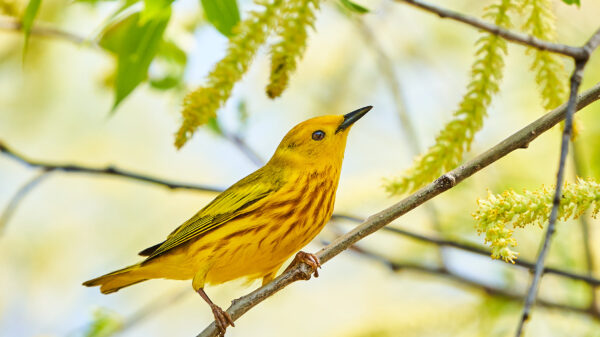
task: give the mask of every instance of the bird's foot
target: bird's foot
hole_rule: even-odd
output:
[[[296,254],[296,255],[290,265],[286,268],[286,272],[295,266],[303,263],[309,266],[311,270],[307,275],[303,275],[302,278],[306,280],[310,279],[311,275],[317,277],[319,276],[318,272],[318,268],[321,268],[321,264],[319,258],[314,254],[301,251]]]
[[[228,325],[235,327],[233,320],[229,314],[218,306],[212,303],[210,306],[214,316],[215,320],[216,327],[218,328],[220,337],[224,336]]]

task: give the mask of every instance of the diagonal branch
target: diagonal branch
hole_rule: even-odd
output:
[[[483,247],[474,244],[432,237],[427,236],[402,229],[394,227],[383,227],[381,230],[418,241],[428,243],[442,247],[449,247],[484,256],[489,257],[491,256],[491,251]],[[545,267],[543,273],[552,274],[568,278],[585,282],[593,287],[600,287],[600,279],[594,278],[591,274],[585,275],[567,271],[559,268]],[[535,263],[522,259],[516,259],[514,265],[531,270],[535,269]],[[365,220],[354,216],[335,214],[332,217],[333,220],[340,219],[348,220],[354,222],[361,223]],[[508,266],[513,266],[513,264],[505,264]]]
[[[566,116],[565,125],[562,136],[560,156],[555,188],[555,192],[547,230],[536,264],[535,271],[525,302],[522,314],[517,328],[516,335],[518,337],[522,335],[525,323],[529,319],[531,309],[535,301],[543,272],[545,260],[547,256],[555,229],[562,193],[562,189],[564,181],[565,167],[572,131],[573,117],[576,109],[577,101],[577,95],[583,76],[583,71],[593,50],[600,45],[600,28],[581,49],[586,53],[586,57],[580,59],[576,59],[575,67],[570,80],[571,85],[569,98],[566,110]]]
[[[459,183],[474,174],[517,149],[527,147],[530,142],[565,118],[566,110],[566,105],[563,105],[526,126],[487,151],[453,170],[445,174],[433,182],[388,208],[371,216],[359,226],[337,239],[317,253],[322,263],[325,263],[363,238],[380,229],[394,220]],[[270,283],[234,301],[227,311],[235,321],[246,312],[275,293],[297,280],[309,278],[311,274],[308,266],[303,264],[291,269],[279,276]],[[577,99],[577,110],[581,109],[595,101],[600,99],[600,82]],[[213,321],[199,336],[201,337],[216,336],[218,332]]]
[[[222,192],[224,189],[214,186],[199,184],[194,184],[182,183],[169,180],[161,179],[109,166],[102,168],[96,168],[83,166],[75,164],[57,164],[40,161],[32,160],[12,150],[0,141],[0,152],[13,159],[27,166],[37,168],[41,168],[48,171],[54,171],[75,172],[91,174],[97,174],[117,176],[150,183],[164,186],[170,189],[182,189],[212,192]]]
[[[443,8],[420,0],[394,0],[397,2],[402,2],[419,8],[432,13],[436,14],[441,18],[446,18],[461,22],[499,36],[509,41],[526,46],[538,49],[569,56],[575,59],[582,60],[586,58],[589,54],[584,47],[576,47],[547,41],[528,35],[511,31],[477,18],[465,15],[461,13]]]

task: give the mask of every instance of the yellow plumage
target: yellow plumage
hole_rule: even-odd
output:
[[[224,191],[195,215],[170,234],[164,242],[142,251],[139,255],[148,255],[147,259],[139,263],[86,282],[86,286],[100,286],[103,293],[112,293],[124,287],[150,279],[161,278],[182,280],[193,279],[193,288],[201,294],[213,309],[225,314],[209,300],[203,290],[205,283],[218,284],[243,277],[250,279],[262,278],[264,284],[269,282],[287,259],[311,241],[321,230],[332,214],[348,131],[353,123],[369,111],[371,107],[365,107],[344,116],[328,116],[313,118],[298,125],[288,132],[267,164]],[[234,323],[230,320],[221,323],[223,334],[226,325]],[[218,312],[215,317],[219,321]]]

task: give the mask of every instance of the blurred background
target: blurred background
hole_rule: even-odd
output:
[[[334,212],[364,218],[400,200],[385,193],[383,180],[395,177],[411,165],[414,155],[398,115],[403,105],[423,147],[430,146],[464,94],[479,32],[394,1],[356,1],[371,11],[361,16],[346,10],[336,1],[323,2],[306,52],[281,99],[269,100],[263,92],[269,76],[269,53],[263,48],[219,115],[220,132],[210,127],[201,128],[179,152],[172,144],[180,122],[181,101],[186,92],[203,83],[206,74],[224,54],[228,40],[205,20],[198,0],[176,0],[166,35],[187,54],[181,81],[169,88],[143,83],[111,114],[114,96],[112,87],[115,57],[90,43],[33,34],[23,57],[23,33],[8,24],[22,15],[26,0],[0,0],[0,142],[30,161],[101,168],[109,165],[155,178],[224,188],[258,168],[238,142],[242,141],[262,160],[268,159],[285,133],[294,125],[313,116],[346,113],[368,104],[376,107],[354,127],[350,134]],[[3,224],[0,239],[0,336],[100,336],[108,332],[125,336],[194,336],[213,320],[209,307],[191,290],[191,282],[157,280],[143,283],[108,296],[80,285],[83,281],[139,260],[137,252],[162,240],[173,229],[214,198],[217,193],[176,189],[115,176],[57,171],[45,175],[14,207],[8,205],[17,192],[40,172],[4,154],[0,154],[0,209],[15,211]],[[248,312],[228,331],[227,336],[509,336],[515,332],[523,301],[500,295],[503,291],[521,295],[529,284],[528,270],[480,255],[380,231],[359,242],[366,252],[346,251],[322,267],[319,279],[295,283]],[[558,127],[539,137],[528,149],[512,153],[431,202],[438,213],[433,218],[426,204],[390,225],[424,235],[483,245],[483,238],[477,235],[471,215],[477,208],[476,200],[509,189],[533,189],[554,184],[560,136]],[[530,68],[531,59],[521,46],[509,45],[505,77],[484,125],[467,157],[475,156],[545,113]],[[553,275],[544,276],[539,298],[568,308],[536,307],[528,327],[528,336],[600,336],[599,312],[579,312],[571,308],[588,308],[594,290],[587,283]],[[44,0],[35,25],[59,29],[92,40],[119,3],[111,1],[97,3]],[[587,271],[580,221],[559,222],[547,265],[586,275]],[[559,42],[581,45],[598,27],[599,1],[582,0],[581,8],[557,2]],[[600,104],[596,103],[578,113],[582,131],[575,143],[580,152],[585,176],[600,179]],[[532,227],[515,232],[521,260],[534,261],[544,229]],[[235,282],[207,288],[207,293],[222,307],[259,286]],[[306,250],[313,252],[357,223],[339,218],[328,225]],[[491,1],[451,0],[436,3],[477,17]],[[596,271],[600,266],[600,221],[586,217]],[[600,81],[600,53],[596,53],[586,69],[583,91]],[[243,18],[256,4],[238,1]],[[153,63],[149,75],[160,77],[165,68]],[[567,181],[575,180],[571,162]],[[390,85],[390,79],[399,83],[398,91]],[[565,58],[568,72],[572,64]]]

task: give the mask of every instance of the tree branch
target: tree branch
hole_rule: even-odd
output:
[[[482,290],[489,295],[499,297],[516,302],[522,300],[524,294],[520,294],[498,287],[490,286],[468,278],[444,268],[408,263],[398,263],[387,259],[374,253],[356,246],[352,246],[351,249],[361,255],[379,262],[385,265],[392,271],[397,272],[409,270],[441,277],[446,278],[455,282],[457,286],[462,286]],[[546,300],[541,299],[537,301],[537,305],[548,308],[569,311],[590,316],[600,321],[600,313],[591,311],[586,308],[583,308],[565,304],[551,302]]]
[[[576,47],[563,44],[554,43],[547,41],[528,35],[511,31],[477,18],[465,15],[461,13],[439,7],[420,0],[396,0],[394,1],[408,4],[438,15],[441,18],[446,18],[461,22],[488,32],[502,37],[507,40],[518,44],[568,56],[578,60],[583,60],[590,54],[584,49],[587,47]]]
[[[526,147],[530,142],[565,118],[566,105],[564,104],[518,131],[487,151],[446,174],[390,207],[371,216],[359,226],[337,239],[316,254],[323,264],[361,239],[378,230],[404,214],[454,186],[489,165],[517,149]],[[311,277],[309,266],[302,264],[285,272],[268,284],[234,301],[227,311],[231,316],[235,320],[256,305],[293,282]],[[577,110],[581,109],[600,98],[600,82],[578,98]],[[218,332],[213,321],[198,337],[216,336]]]
[[[593,50],[600,44],[600,30],[599,28],[582,49],[585,53],[585,58],[580,58],[575,60],[575,66],[570,81],[570,93],[566,111],[566,116],[565,125],[562,136],[559,164],[556,181],[555,192],[547,230],[540,252],[538,256],[535,268],[534,276],[527,294],[522,314],[517,328],[516,335],[518,337],[522,336],[525,323],[529,319],[531,310],[536,298],[544,268],[544,264],[550,247],[552,237],[554,233],[562,194],[562,189],[564,181],[565,167],[572,131],[572,127],[573,117],[576,110],[577,100],[577,95],[583,76],[583,71]]]
[[[380,230],[406,237],[418,241],[432,244],[443,247],[449,247],[480,255],[490,257],[492,253],[487,249],[478,245],[450,240],[431,237],[398,228],[385,226]],[[593,287],[597,287],[600,286],[600,279],[594,278],[591,274],[585,275],[567,271],[559,268],[545,267],[543,271],[544,273],[557,275],[575,280],[582,281]],[[533,271],[535,267],[535,263],[522,259],[516,259],[514,265],[522,267]],[[340,219],[347,220],[358,223],[364,222],[364,220],[357,217],[346,215],[335,214],[331,218],[335,220]],[[513,264],[505,264],[508,266],[513,266]]]
[[[418,156],[421,152],[421,145],[414,125],[409,115],[407,106],[406,106],[401,83],[397,76],[393,62],[377,39],[377,37],[363,19],[360,18],[356,20],[358,28],[363,38],[364,42],[370,46],[370,50],[373,50],[377,56],[377,64],[380,69],[380,74],[387,83],[392,97],[395,104],[396,113],[400,119],[400,125],[413,156]],[[433,202],[425,205],[426,213],[432,225],[436,232],[441,233],[442,229],[437,208]],[[439,249],[438,255],[441,265],[445,267],[445,255],[443,249]]]
[[[76,45],[85,46],[90,46],[95,48],[100,49],[100,47],[96,41],[56,28],[37,25],[31,28],[31,35],[35,35],[44,37],[48,37],[60,39],[70,42]],[[0,22],[0,30],[19,32],[22,31],[22,22],[15,20],[4,20]]]
[[[590,227],[586,216],[583,215],[579,217],[579,222],[581,227],[581,231],[583,247],[583,252],[587,273],[589,276],[593,276],[595,262],[594,261],[594,254],[592,250],[592,246],[590,232]],[[575,177],[581,177],[585,176],[583,160],[579,149],[578,142],[573,142],[572,154],[573,162],[575,169]],[[600,313],[597,306],[597,301],[596,290],[593,286],[590,290],[590,310],[596,312]]]
[[[127,178],[159,185],[172,189],[182,189],[211,192],[223,192],[222,188],[214,186],[199,184],[190,184],[161,179],[109,166],[102,168],[97,168],[89,167],[73,164],[56,164],[32,160],[12,150],[0,141],[0,152],[25,165],[30,167],[39,168],[49,171],[80,172],[79,173],[95,174],[110,175]]]
[[[225,130],[222,131],[222,136],[229,141],[243,154],[254,164],[258,167],[264,166],[265,162],[244,140],[241,136],[235,133],[231,133]]]
[[[6,225],[15,211],[19,204],[29,192],[39,184],[51,171],[50,169],[44,169],[35,175],[31,178],[21,187],[17,191],[13,196],[3,211],[0,216],[0,235],[2,235],[4,231]]]

